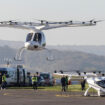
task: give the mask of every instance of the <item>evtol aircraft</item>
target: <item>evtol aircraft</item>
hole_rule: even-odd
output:
[[[1,21],[0,23],[0,27],[6,27],[11,28],[22,29],[29,30],[29,33],[27,34],[26,41],[24,44],[24,47],[21,48],[17,54],[17,55],[20,59],[22,53],[24,49],[31,50],[38,50],[45,49],[46,43],[46,41],[44,33],[41,31],[46,30],[57,28],[68,27],[74,27],[89,26],[95,26],[97,22],[99,22],[102,20],[96,21],[93,19],[94,20],[86,21],[71,21],[73,20],[67,21],[63,21],[55,22],[43,20],[38,20],[38,22],[28,22],[12,21],[13,20],[7,21]]]
[[[62,73],[64,72],[58,73],[57,72],[53,74],[57,75],[62,76],[68,76],[70,80],[71,78],[72,80],[72,76],[78,77],[77,76],[81,77],[85,77],[84,78],[88,84],[89,87],[87,89],[84,94],[84,96],[89,96],[88,91],[89,93],[89,89],[93,88],[94,89],[97,91],[97,96],[105,96],[105,78],[104,74],[101,74],[100,70],[99,73],[93,72],[94,73],[90,72],[76,72]]]

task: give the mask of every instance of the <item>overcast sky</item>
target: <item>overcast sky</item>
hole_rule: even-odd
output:
[[[55,21],[76,20],[89,20],[93,19],[100,20],[105,20],[105,0],[0,0],[0,20],[6,20],[29,21],[34,21],[34,19],[42,19]],[[89,27],[78,27],[70,28],[72,27],[66,28],[56,29],[44,31],[46,37],[47,45],[105,45],[105,22],[100,22],[102,23],[97,24],[97,26]],[[0,39],[5,40],[21,41],[25,41],[26,40],[26,36],[28,32],[29,31],[16,29],[0,28]]]

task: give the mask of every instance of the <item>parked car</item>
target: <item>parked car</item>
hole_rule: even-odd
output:
[[[41,71],[40,76],[39,84],[43,86],[53,86],[54,84],[54,79],[51,73],[46,72],[42,72]]]

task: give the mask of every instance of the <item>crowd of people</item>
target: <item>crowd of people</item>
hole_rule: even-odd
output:
[[[61,79],[62,92],[66,92],[68,89],[68,85],[72,84],[71,83],[71,80],[68,79],[68,76],[64,76],[64,74]],[[81,86],[81,90],[84,91],[85,89],[86,79],[83,78],[83,80],[82,78],[80,82]]]
[[[68,85],[70,85],[70,83],[68,79],[68,76],[63,76],[61,79],[62,91],[62,92],[66,92],[68,89]]]
[[[68,85],[72,84],[71,83],[71,82],[68,77],[69,76],[64,76],[64,74],[61,78],[61,82],[62,90],[60,91],[65,92],[68,90]],[[0,84],[1,90],[4,89],[6,89],[7,85],[6,76],[5,74],[1,74],[0,72]],[[38,76],[36,73],[33,77],[32,75],[32,85],[34,90],[37,90],[38,84]],[[85,88],[86,80],[84,78],[82,79],[80,85],[81,83],[81,89],[82,91],[86,89]]]

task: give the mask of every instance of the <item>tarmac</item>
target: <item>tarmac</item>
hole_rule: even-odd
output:
[[[86,97],[82,96],[83,94],[79,93],[75,92],[77,93],[72,93],[72,95],[69,91],[69,93],[64,93],[53,91],[46,91],[40,90],[36,91],[31,89],[8,89],[6,90],[0,90],[0,105],[105,105],[105,97]]]

